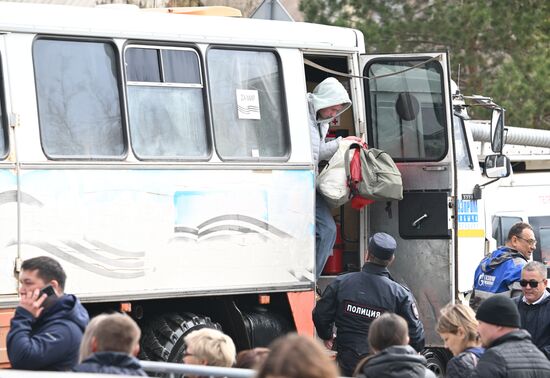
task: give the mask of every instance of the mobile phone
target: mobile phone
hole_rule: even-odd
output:
[[[47,294],[47,297],[42,304],[42,308],[43,306],[45,310],[51,307],[55,302],[57,298],[57,296],[54,289],[53,288],[50,284],[48,284],[40,290],[39,298],[41,298],[43,294]]]

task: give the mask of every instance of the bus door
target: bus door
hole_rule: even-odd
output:
[[[541,215],[539,216],[530,216],[528,221],[533,228],[537,242],[536,248],[533,254],[533,260],[542,262],[547,268],[550,273],[550,216],[546,215]]]
[[[14,160],[9,153],[9,140],[7,88],[7,71],[5,61],[5,40],[6,36],[0,34],[0,268],[3,272],[0,275],[0,295],[13,294],[17,293],[17,282],[13,277],[14,263],[17,257],[17,187],[16,172]]]
[[[454,281],[453,218],[455,170],[454,154],[452,147],[452,116],[449,83],[448,57],[444,52],[431,54],[363,56],[362,64],[364,83],[368,146],[388,152],[397,164],[402,176],[405,197],[400,201],[378,202],[368,205],[364,213],[366,245],[370,236],[377,232],[385,232],[395,237],[397,242],[396,259],[390,269],[395,280],[409,287],[417,300],[420,320],[424,323],[426,335],[426,345],[442,345],[441,340],[434,330],[439,309],[454,298],[455,285]]]

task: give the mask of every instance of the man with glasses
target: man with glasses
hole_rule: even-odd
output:
[[[476,270],[474,280],[474,290],[470,299],[470,306],[475,310],[478,308],[482,301],[494,295],[503,295],[509,297],[514,297],[521,294],[521,287],[519,283],[523,266],[531,259],[532,254],[536,247],[536,239],[532,228],[529,224],[522,222],[518,222],[511,227],[505,245],[496,250],[482,260]]]
[[[523,295],[514,299],[520,314],[521,326],[530,333],[534,344],[550,359],[550,293],[547,287],[547,269],[545,265],[536,261],[532,261],[525,265],[522,270],[521,279],[519,282],[522,288]]]

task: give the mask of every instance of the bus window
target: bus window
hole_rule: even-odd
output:
[[[3,80],[2,73],[2,62],[0,58],[0,157],[6,157],[8,150],[7,124],[7,114],[5,110],[5,100]]]
[[[122,124],[120,96],[117,82],[118,68],[115,47],[110,43],[86,41],[37,39],[33,47],[41,139],[45,154],[52,159],[61,158],[93,159],[122,158],[125,153],[124,133]]]
[[[494,216],[492,220],[492,236],[496,241],[498,246],[503,246],[507,240],[508,234],[512,226],[518,222],[522,222],[522,218],[513,216]]]
[[[445,119],[444,100],[442,96],[443,86],[443,72],[438,62],[431,62],[424,65],[399,74],[368,81],[366,87],[370,96],[368,103],[369,127],[371,144],[376,147],[385,150],[397,161],[439,161],[445,157],[447,150],[447,141]],[[403,71],[420,62],[412,60],[408,62],[385,60],[376,60],[365,67],[365,76],[372,77]]]
[[[208,61],[209,85],[211,96],[214,133],[217,152],[223,160],[285,160],[289,151],[289,142],[286,110],[283,97],[282,74],[277,56],[272,51],[258,51],[211,48],[207,56]]]
[[[466,135],[464,122],[462,118],[455,115],[453,116],[454,128],[455,157],[458,169],[466,169],[473,170],[474,166],[472,156],[471,158],[468,142]]]
[[[131,46],[125,50],[125,62],[127,82],[129,121],[132,148],[139,159],[207,159],[210,152],[204,106],[204,87],[202,82],[199,58],[197,52],[188,48],[163,48],[147,46]]]

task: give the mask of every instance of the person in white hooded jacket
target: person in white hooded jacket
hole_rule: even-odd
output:
[[[316,86],[312,93],[308,93],[309,121],[313,160],[318,174],[318,163],[323,160],[329,160],[337,150],[341,137],[326,143],[325,139],[331,121],[348,109],[351,105],[351,101],[345,88],[336,78],[329,77]],[[316,278],[318,279],[328,258],[332,253],[336,237],[336,226],[329,207],[321,195],[317,192],[316,199]],[[355,136],[350,136],[345,139],[351,139],[359,142],[362,140]]]

